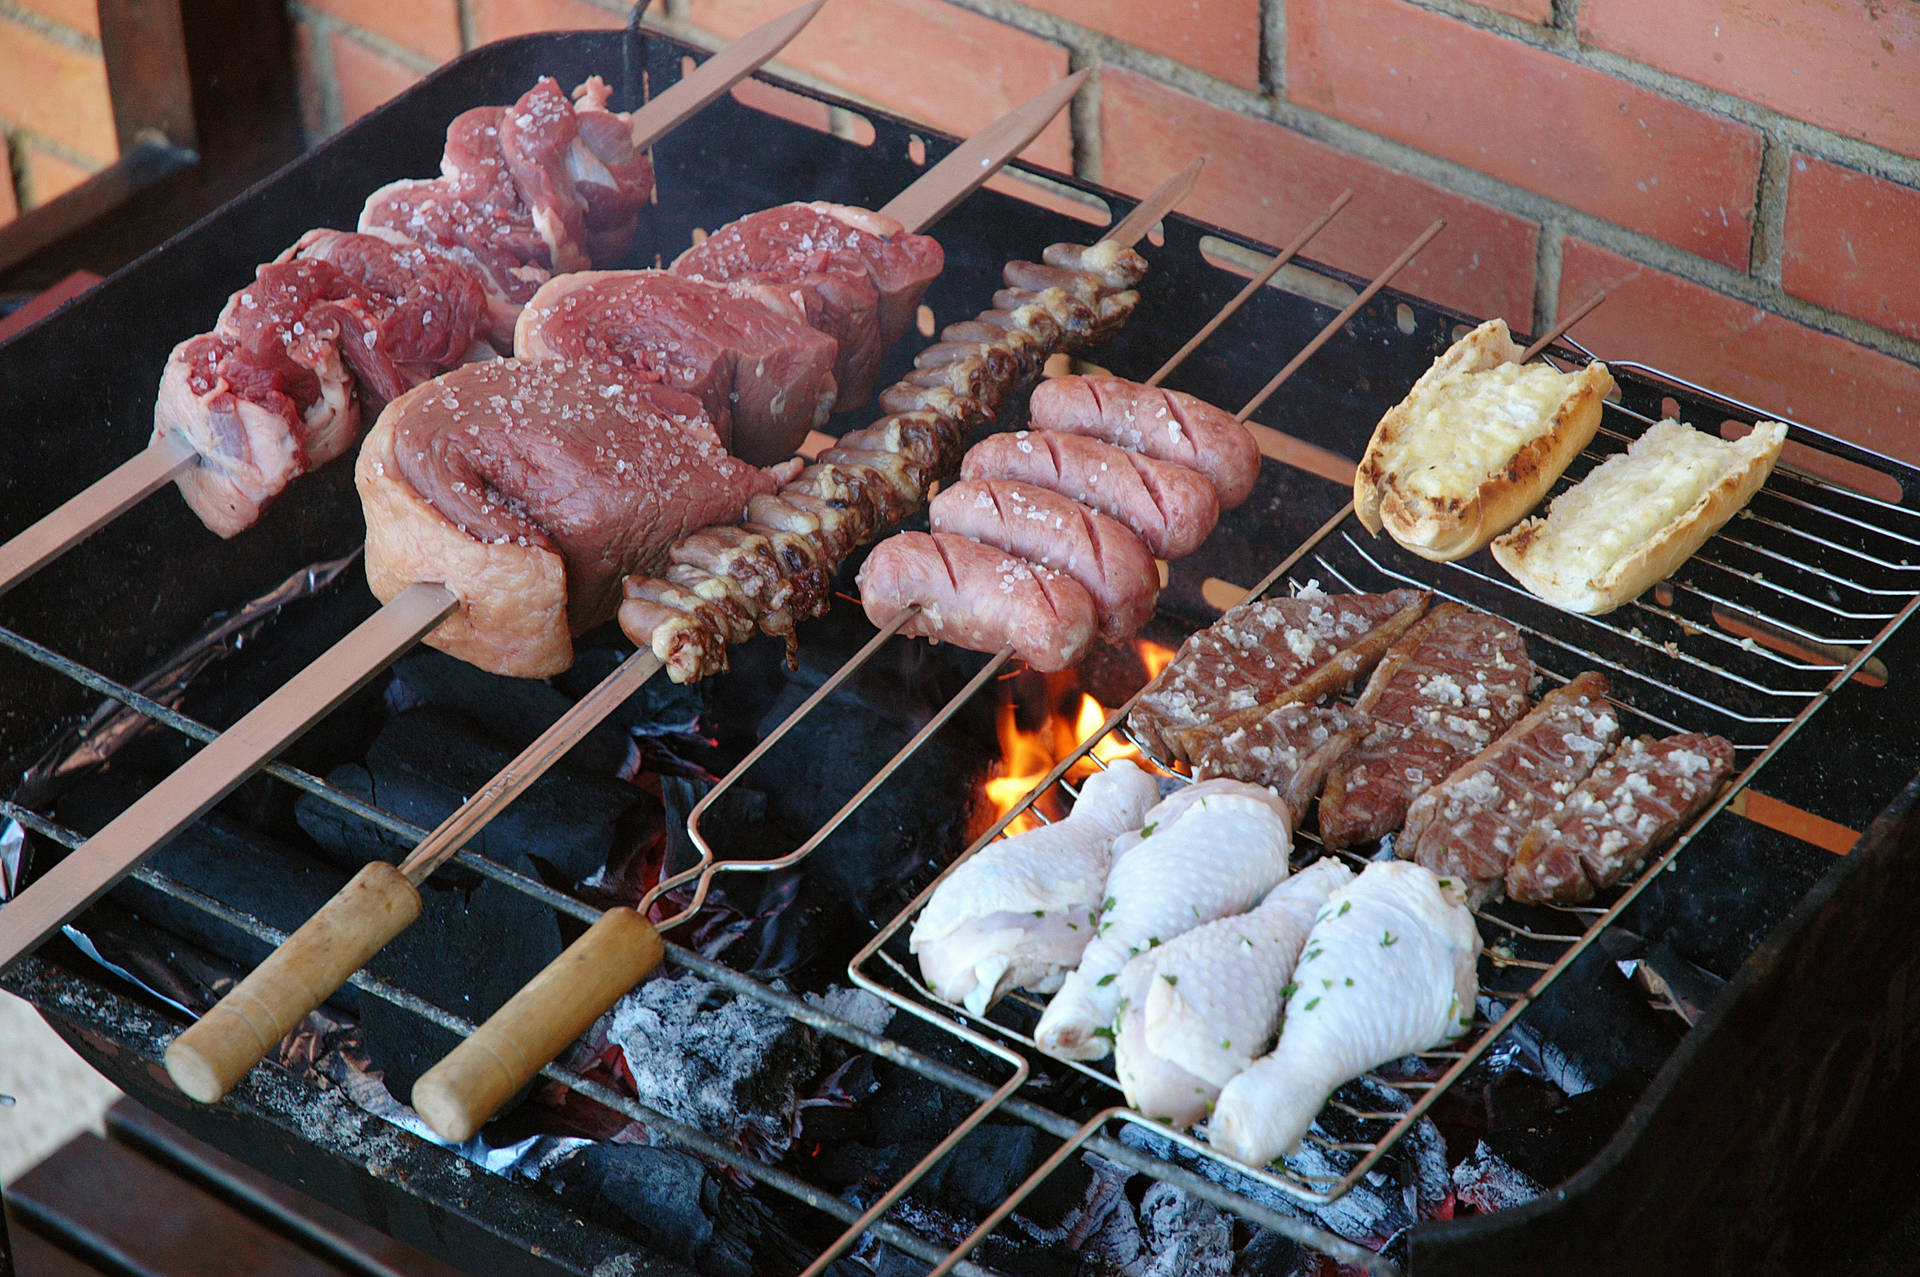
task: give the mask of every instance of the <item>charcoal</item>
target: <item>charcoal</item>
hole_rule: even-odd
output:
[[[723,1181],[694,1156],[673,1148],[599,1143],[578,1149],[542,1177],[557,1186],[561,1200],[591,1220],[625,1232],[650,1250],[691,1266],[706,1277],[777,1277],[801,1271],[815,1256],[815,1249],[789,1235],[765,1203]],[[834,1277],[863,1277],[864,1270],[843,1259],[826,1269]]]
[[[344,885],[347,876],[286,843],[253,831],[217,810],[188,827],[147,861],[151,868],[163,876],[285,932],[295,929]],[[117,886],[110,897],[144,918],[246,969],[257,965],[272,949],[267,943],[178,898],[133,878]],[[124,787],[108,773],[77,785],[62,806],[81,806]],[[339,998],[344,1007],[354,1005],[351,989]]]
[[[1556,1187],[1590,1163],[1612,1139],[1653,1078],[1653,1070],[1634,1069],[1621,1072],[1602,1087],[1567,1098],[1535,1112],[1497,1111],[1485,1138],[1488,1149],[1516,1171],[1544,1187]]]
[[[608,1038],[621,1048],[641,1102],[724,1141],[744,1142],[757,1151],[782,1152],[790,1142],[799,1089],[818,1071],[819,1053],[815,1032],[777,1009],[748,997],[735,997],[693,974],[653,979],[626,995],[612,1011]]]
[[[396,663],[388,700],[410,707],[425,704],[466,716],[500,742],[516,750],[524,748],[569,708],[575,698],[540,680],[500,677],[432,648],[420,646]],[[590,731],[567,755],[567,766],[598,775],[613,775],[624,765],[631,745],[623,727],[605,721]]]
[[[364,763],[339,766],[327,778],[338,787],[422,828],[433,829],[511,760],[515,752],[457,713],[426,706],[396,715],[381,729]],[[468,845],[469,849],[508,867],[523,868],[527,858],[548,866],[566,883],[579,882],[604,868],[615,841],[617,823],[639,800],[638,793],[617,780],[584,774],[561,765],[496,815]],[[304,795],[296,806],[301,827],[340,862],[353,867],[372,859],[399,860],[412,848],[413,840],[377,827],[319,798]]]
[[[865,1140],[821,1147],[806,1167],[810,1178],[838,1189],[897,1183],[936,1144],[967,1118],[977,1104],[972,1098],[883,1059],[874,1063],[881,1090],[865,1105],[871,1129]],[[915,1196],[941,1204],[948,1186],[990,1209],[1011,1192],[1050,1150],[1050,1141],[1041,1140],[1030,1126],[988,1122],[976,1128],[923,1181]],[[971,1049],[946,1034],[909,1016],[896,1020],[891,1037],[911,1049],[965,1071],[982,1067]]]
[[[1128,1277],[1230,1277],[1234,1259],[1232,1223],[1217,1207],[1195,1198],[1172,1184],[1157,1182],[1149,1187],[1137,1208],[1145,1261],[1125,1271]]]
[[[1601,941],[1580,955],[1528,1008],[1519,1022],[1523,1038],[1540,1052],[1545,1077],[1567,1093],[1579,1093],[1605,1085],[1623,1074],[1657,1069],[1671,1051],[1682,1026],[1677,1019],[1654,1010],[1646,994],[1624,978],[1616,964],[1623,954],[1639,950],[1639,940],[1616,926],[1602,934]]]

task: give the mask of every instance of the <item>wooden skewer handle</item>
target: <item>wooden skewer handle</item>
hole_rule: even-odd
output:
[[[180,1035],[165,1052],[165,1066],[178,1088],[197,1101],[211,1104],[225,1095],[246,1073],[357,970],[418,917],[422,906],[418,890],[392,864],[376,861],[365,865],[342,889],[204,1016]]]
[[[466,1142],[506,1102],[662,960],[665,946],[654,926],[639,912],[622,906],[607,913],[468,1038],[416,1082],[412,1094],[413,1107],[436,1133],[453,1142]]]

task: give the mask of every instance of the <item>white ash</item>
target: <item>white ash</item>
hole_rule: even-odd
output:
[[[804,1000],[815,1008],[873,1034],[883,1034],[894,1016],[894,1009],[882,999],[868,991],[851,986],[834,985],[823,994],[805,993]]]
[[[1459,1200],[1483,1214],[1487,1214],[1525,1204],[1542,1195],[1544,1188],[1530,1177],[1513,1167],[1481,1141],[1469,1156],[1453,1169],[1452,1178]]]
[[[1065,1238],[1087,1258],[1091,1271],[1115,1277],[1230,1277],[1235,1260],[1232,1222],[1221,1210],[1168,1183],[1154,1182],[1147,1187],[1136,1211],[1125,1189],[1134,1172],[1097,1154],[1087,1153],[1082,1157],[1093,1174],[1078,1217],[1069,1221]]]
[[[782,1152],[791,1141],[798,1089],[818,1070],[818,1043],[813,1030],[755,999],[731,996],[716,985],[690,974],[676,978],[650,980],[622,999],[611,1014],[608,1039],[620,1047],[642,1103],[718,1138],[748,1142]]]
[[[1303,1219],[1358,1244],[1378,1246],[1424,1216],[1421,1205],[1438,1206],[1452,1190],[1442,1137],[1429,1118],[1415,1124],[1381,1163],[1340,1198],[1325,1206],[1310,1206],[1246,1177],[1225,1160],[1198,1158],[1143,1126],[1129,1124],[1119,1133],[1120,1140],[1192,1170],[1278,1213]],[[1344,1176],[1358,1157],[1353,1152],[1326,1150],[1308,1140],[1285,1164],[1299,1175],[1336,1179]],[[1371,1111],[1405,1110],[1407,1095],[1365,1076],[1344,1087],[1340,1097]],[[1320,1132],[1339,1140],[1362,1132]]]

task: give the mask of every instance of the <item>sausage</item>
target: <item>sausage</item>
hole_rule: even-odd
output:
[[[876,546],[857,574],[864,611],[875,626],[884,626],[910,605],[918,604],[922,610],[902,627],[901,634],[951,642],[976,651],[995,652],[1009,646],[1032,668],[1045,672],[1059,672],[1079,662],[1090,647],[1098,624],[1093,598],[1074,579],[959,535],[899,533]]]
[[[1100,618],[1100,636],[1114,642],[1137,634],[1152,615],[1160,584],[1154,559],[1137,536],[1112,519],[1057,493],[1012,480],[964,480],[938,493],[929,509],[934,533],[953,533],[999,548],[1072,577],[1090,593]]]
[[[1184,465],[1204,475],[1214,485],[1222,510],[1236,507],[1249,497],[1259,474],[1260,453],[1251,432],[1230,414],[1193,396],[1110,376],[1066,376],[1043,381],[1031,395],[1030,419],[1034,427],[1092,437],[1147,456]]]
[[[1101,441],[1071,434],[1042,430],[993,435],[976,444],[962,461],[963,479],[1009,478],[1060,493],[1112,517],[1131,529],[1157,557],[1171,559],[1190,553],[1203,542],[1218,520],[1219,502],[1212,485],[1198,473],[1181,465],[1142,456]]]

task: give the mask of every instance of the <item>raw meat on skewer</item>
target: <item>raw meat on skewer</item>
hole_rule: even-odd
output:
[[[834,375],[840,389],[835,411],[863,405],[873,396],[882,352],[912,327],[919,300],[944,267],[944,254],[935,240],[908,232],[900,222],[884,213],[850,206],[816,202],[786,204],[738,218],[687,250],[670,267],[675,274],[712,284],[754,287],[787,295],[800,309],[807,323],[839,343]]]
[[[179,344],[169,356],[156,402],[154,439],[177,434],[200,458],[175,480],[189,504],[213,532],[230,537],[257,521],[261,512],[293,479],[349,450],[357,438],[363,407],[376,412],[388,399],[435,373],[465,361],[482,338],[484,294],[468,271],[432,257],[414,245],[370,235],[315,230],[273,263],[259,268],[255,281],[230,299],[213,331]]]
[[[806,324],[804,314],[786,297],[763,289],[747,295],[662,271],[586,271],[554,278],[529,299],[516,329],[513,351],[520,359],[615,364],[698,397],[720,433],[723,445],[752,464],[767,464],[789,455],[806,433],[824,423],[835,399],[835,341]]]
[[[384,602],[416,581],[440,581],[462,604],[426,641],[490,671],[525,677],[548,677],[572,664],[572,636],[613,617],[625,574],[663,569],[671,545],[712,521],[740,517],[750,496],[773,491],[776,478],[726,454],[695,399],[668,388],[627,378],[613,370],[502,360],[469,365],[413,390],[389,406],[361,449],[355,476],[366,511],[368,583]]]

